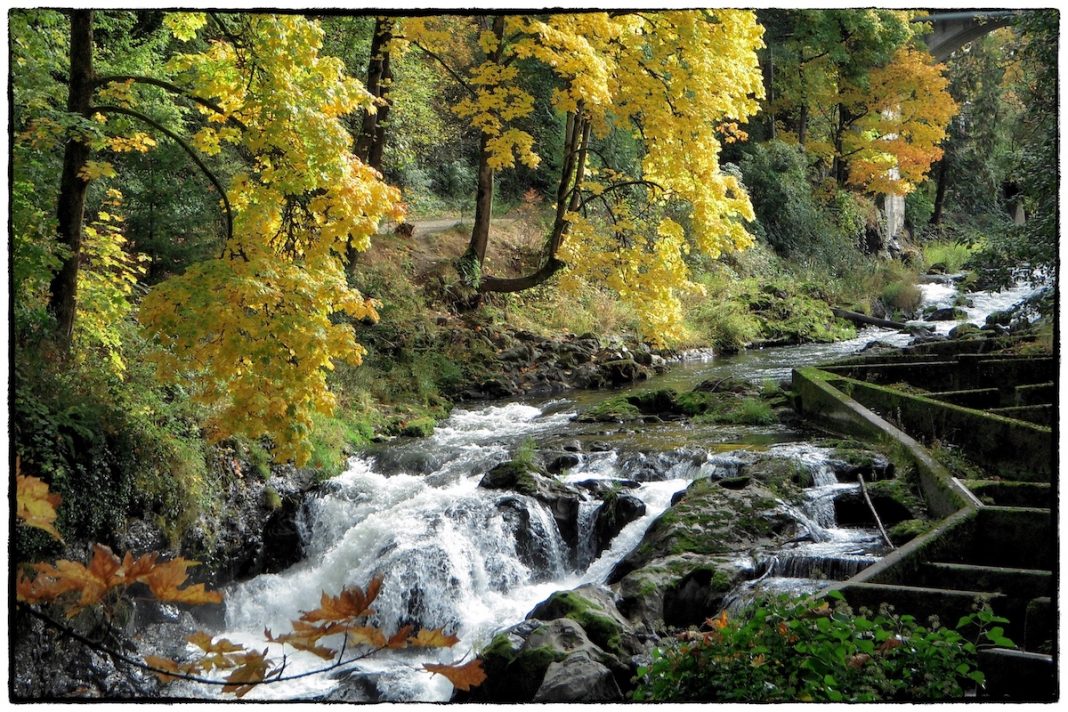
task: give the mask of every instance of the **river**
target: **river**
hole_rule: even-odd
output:
[[[825,474],[827,453],[805,441],[805,434],[781,425],[749,426],[696,425],[683,421],[634,426],[575,422],[575,415],[617,392],[576,392],[552,399],[520,399],[459,407],[425,440],[399,440],[351,460],[348,471],[328,482],[307,507],[304,522],[307,559],[282,573],[262,575],[228,589],[224,637],[262,650],[265,626],[280,634],[302,611],[316,607],[322,590],[335,595],[344,585],[365,585],[377,573],[386,579],[375,607],[380,625],[388,629],[410,622],[456,632],[461,642],[450,650],[387,653],[359,664],[381,699],[395,701],[448,701],[452,686],[444,679],[418,670],[422,661],[448,662],[471,656],[499,630],[517,622],[554,591],[604,581],[615,564],[639,543],[648,526],[692,480],[735,465],[756,450],[795,460],[811,470],[815,484],[792,515],[809,528],[808,543],[768,553],[752,565],[762,584],[795,590],[813,557],[830,556],[846,568],[838,572],[843,578],[873,562],[881,552],[879,537],[872,530],[836,528],[832,498],[844,486]],[[561,478],[572,483],[595,479],[638,481],[633,493],[645,502],[647,514],[624,529],[599,558],[568,551],[550,513],[537,501],[513,493],[478,488],[481,477],[496,464],[508,460],[530,438],[540,446],[564,449],[580,442],[580,462]],[[850,341],[755,350],[731,357],[684,361],[635,388],[690,388],[707,378],[730,376],[755,381],[784,380],[797,365],[823,362],[852,353],[875,340],[905,346],[911,336],[871,327]],[[326,674],[256,688],[245,699],[316,699],[330,693],[340,683]],[[966,320],[981,325],[987,314],[1016,304],[1033,290],[1022,285],[1005,293],[974,293]],[[536,566],[517,555],[515,518],[506,516],[502,497],[525,508],[529,531],[543,557]],[[322,659],[288,650],[286,675],[323,667]],[[952,285],[923,285],[925,303],[944,306],[955,297]],[[170,692],[184,696],[212,698],[216,690],[184,683]],[[580,512],[580,533],[599,503],[591,500]],[[935,328],[944,334],[955,322],[938,322]]]

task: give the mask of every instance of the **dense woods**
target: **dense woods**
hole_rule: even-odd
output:
[[[132,521],[150,522],[165,549],[211,562],[211,537],[235,475],[296,466],[325,479],[341,471],[347,455],[381,437],[425,434],[475,385],[493,397],[499,360],[489,334],[513,331],[623,339],[665,353],[702,346],[723,354],[758,346],[848,339],[856,330],[831,310],[896,322],[916,316],[918,274],[968,265],[983,286],[1005,286],[1025,271],[1054,278],[1057,238],[1057,13],[1037,10],[974,40],[940,64],[926,51],[923,13],[887,9],[598,11],[523,15],[393,15],[21,9],[9,11],[10,93],[11,459],[63,501],[35,495],[47,528],[18,528],[12,551],[19,562],[65,554],[59,539],[120,547]],[[255,660],[234,658],[236,687],[268,674]],[[904,198],[904,228],[887,223],[892,200]],[[363,605],[337,618],[352,630],[370,604]],[[377,647],[419,645],[404,632]],[[1052,315],[1052,288],[1037,309]],[[325,627],[300,642],[314,648]],[[470,682],[444,666],[439,673]]]

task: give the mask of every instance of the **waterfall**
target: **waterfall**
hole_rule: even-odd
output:
[[[780,510],[794,520],[802,536],[774,551],[757,553],[743,565],[758,575],[728,595],[733,610],[760,592],[805,593],[850,576],[874,561],[882,546],[874,530],[837,528],[833,498],[857,485],[837,483],[828,451],[796,440],[802,435],[784,428],[713,428],[682,422],[643,426],[642,438],[623,431],[605,431],[603,423],[580,426],[573,422],[575,401],[558,398],[542,405],[507,403],[457,409],[426,440],[397,439],[351,461],[345,473],[323,484],[307,503],[299,525],[306,536],[306,559],[285,572],[263,575],[228,588],[224,637],[262,650],[264,626],[279,634],[288,631],[290,621],[318,605],[322,591],[334,595],[347,585],[365,586],[376,573],[385,577],[376,607],[376,623],[389,629],[410,622],[426,627],[443,627],[461,637],[456,648],[441,651],[393,652],[360,662],[352,670],[387,701],[445,701],[452,692],[447,680],[418,671],[420,661],[450,662],[469,656],[501,629],[518,622],[550,593],[588,583],[603,583],[616,564],[639,544],[651,523],[669,507],[673,496],[696,478],[726,479],[746,473],[746,468],[765,455],[793,461],[811,485],[800,502],[779,502]],[[599,502],[594,496],[579,503],[579,549],[568,550],[552,513],[538,501],[515,492],[478,488],[479,481],[492,467],[510,458],[524,440],[533,437],[540,443],[585,438],[586,445],[578,463],[558,479],[571,485],[592,481],[585,491],[596,492],[612,481],[646,503],[645,515],[625,526],[596,559],[589,543]],[[756,351],[731,359],[676,365],[672,377],[689,379],[689,386],[710,377],[782,378],[796,365],[823,361],[857,350],[875,338],[902,344],[908,336],[871,328],[852,341]],[[334,690],[340,682],[326,674],[277,685],[263,685],[250,692],[249,699],[311,699]],[[1023,287],[1009,293],[973,295],[976,306],[967,313],[973,322],[1025,295]],[[286,675],[323,667],[323,661],[305,652],[286,650]],[[177,682],[172,694],[217,699],[218,689]]]

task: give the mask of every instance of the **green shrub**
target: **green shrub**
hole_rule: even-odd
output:
[[[806,251],[837,232],[815,199],[806,174],[805,155],[802,149],[777,141],[749,145],[740,163],[743,181],[748,190],[757,219],[753,230],[780,254],[787,255],[800,251]]]
[[[913,616],[882,612],[875,615],[855,614],[842,603],[842,594],[833,590],[827,597],[838,602],[833,608],[826,600],[782,596],[755,604],[738,620],[727,619],[725,614],[711,622],[712,631],[691,633],[679,642],[654,650],[651,664],[639,669],[635,700],[646,702],[720,701],[757,702],[834,702],[925,701],[961,699],[968,690],[984,683],[983,673],[977,669],[977,649],[985,645],[1013,647],[999,624],[1008,622],[985,610],[961,618],[955,629],[941,626],[935,619],[928,628],[919,624]]]
[[[763,400],[753,398],[743,400],[732,411],[730,415],[731,421],[737,424],[750,425],[767,425],[774,424],[778,419],[771,406]]]
[[[905,223],[916,233],[926,228],[934,211],[934,202],[932,194],[935,186],[929,182],[925,182],[905,196]]]
[[[961,271],[969,261],[976,247],[959,242],[943,241],[937,241],[923,245],[924,264],[929,267],[938,264],[944,266],[946,273],[956,273]]]
[[[882,291],[881,298],[885,304],[897,311],[908,313],[915,312],[920,306],[922,302],[922,291],[910,280],[903,280],[890,283]]]

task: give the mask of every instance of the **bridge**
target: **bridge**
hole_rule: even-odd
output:
[[[936,61],[943,62],[955,51],[967,44],[996,29],[1010,25],[1020,16],[1021,12],[1017,10],[997,9],[946,12],[933,12],[922,18],[915,18],[914,22],[931,23],[932,31],[925,39],[929,51]]]

